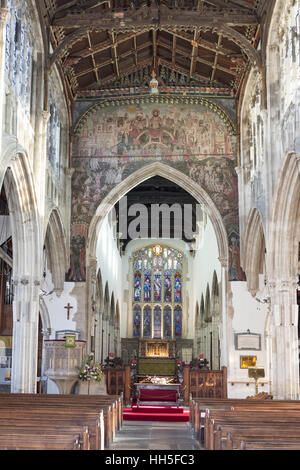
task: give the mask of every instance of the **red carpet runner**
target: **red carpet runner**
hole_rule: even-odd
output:
[[[144,405],[139,407],[133,406],[130,408],[124,408],[123,413],[123,417],[124,421],[150,421],[173,422],[189,422],[189,411],[188,409],[173,407],[175,406],[148,406]]]

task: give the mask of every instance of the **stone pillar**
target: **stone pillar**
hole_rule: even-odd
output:
[[[37,360],[38,340],[39,306],[39,290],[40,282],[31,280],[32,279],[24,278],[19,281],[15,281],[15,299],[13,305],[13,335],[12,364],[11,393],[36,393]]]
[[[5,85],[4,87],[5,79],[4,81],[5,73],[5,61],[6,39],[6,25],[8,21],[9,17],[9,10],[5,8],[0,8],[0,85],[1,83],[0,90],[0,149],[2,149],[3,122],[4,114],[4,106],[3,106],[5,98]]]
[[[268,282],[269,289],[272,320],[272,335],[273,339],[272,350],[272,391],[274,398],[288,400],[299,400],[299,363],[298,340],[298,309],[296,297],[297,279],[277,279]]]
[[[221,366],[225,366],[228,367],[228,322],[227,299],[228,274],[228,261],[220,258],[221,266],[221,310],[222,328],[220,342],[221,340],[221,359],[220,357]]]

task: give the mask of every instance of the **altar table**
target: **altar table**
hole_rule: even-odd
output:
[[[137,395],[137,406],[149,404],[154,405],[174,405],[179,406],[180,390],[180,384],[164,384],[142,383],[135,384]]]

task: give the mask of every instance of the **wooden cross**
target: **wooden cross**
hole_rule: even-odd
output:
[[[70,310],[74,308],[69,304],[71,303],[68,303],[68,305],[64,307],[64,308],[68,310],[67,319],[68,321],[70,318]]]

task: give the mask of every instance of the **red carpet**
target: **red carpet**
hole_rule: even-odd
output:
[[[189,422],[189,410],[187,409],[170,406],[142,406],[138,407],[134,406],[131,408],[125,408],[123,411],[123,419],[129,421],[150,421],[173,422]]]

